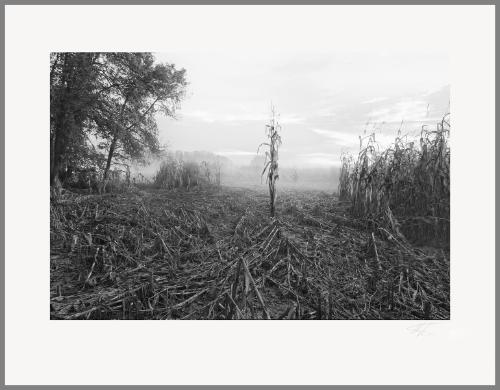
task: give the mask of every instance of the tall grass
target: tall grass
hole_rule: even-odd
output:
[[[189,190],[193,187],[215,185],[220,186],[220,165],[204,161],[199,164],[193,161],[184,161],[168,155],[167,160],[163,161],[154,177],[154,183],[156,187],[165,189],[184,188]]]
[[[348,155],[343,155],[339,184],[339,198],[352,202],[352,210],[355,215],[386,226],[397,234],[416,242],[423,243],[428,241],[449,243],[450,215],[450,155],[449,138],[450,128],[449,113],[432,129],[422,127],[419,143],[408,140],[399,131],[394,143],[387,149],[381,151],[373,134],[368,137],[365,145],[361,145],[357,160]]]

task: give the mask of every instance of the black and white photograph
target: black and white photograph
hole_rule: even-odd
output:
[[[496,176],[495,89],[495,5],[466,4],[320,4],[167,4],[160,0],[142,3],[63,4],[63,0],[51,5],[7,5],[5,9],[5,382],[10,385],[171,385],[309,385],[490,385],[495,383]]]
[[[50,225],[51,249],[50,311],[52,319],[214,319],[227,320],[450,319],[450,143],[451,124],[449,63],[446,53],[423,52],[251,51],[236,50],[228,52],[54,52],[50,54],[50,113],[51,171]]]

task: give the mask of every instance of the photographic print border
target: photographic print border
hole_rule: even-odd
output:
[[[1,10],[4,27],[2,31],[3,36],[1,41],[2,47],[2,58],[1,65],[3,73],[2,84],[4,92],[0,112],[4,125],[4,130],[1,135],[0,141],[3,152],[0,174],[2,205],[0,213],[3,221],[0,242],[0,246],[4,254],[4,261],[1,268],[1,274],[4,286],[1,290],[0,295],[1,330],[4,335],[1,342],[2,356],[2,362],[0,370],[0,383],[3,388],[15,387],[5,385],[5,335],[5,207],[5,99],[5,6],[10,5],[174,5],[179,4],[202,5],[212,5],[247,4],[258,5],[262,4],[283,5],[299,4],[318,5],[422,5],[440,5],[496,5],[495,1],[433,1],[429,0],[417,1],[363,1],[357,0],[353,1],[315,0],[307,2],[298,0],[273,1],[258,0],[237,2],[229,0],[223,1],[219,0],[209,1],[196,0],[182,1],[148,0],[142,2],[135,0],[97,1],[99,0],[73,1],[54,0],[50,1],[23,0],[25,1],[4,1]],[[148,386],[149,387],[161,387],[189,389],[194,388],[214,388],[225,387],[261,389],[271,386],[240,385],[236,386],[216,386],[212,385],[202,386],[177,386],[173,385],[163,386]],[[94,389],[105,388],[120,388],[124,387],[132,389],[147,387],[139,385],[121,386],[117,385],[113,386],[74,386],[56,386],[58,387]],[[386,388],[387,386],[376,385],[372,386],[351,386],[329,385],[327,386],[314,386],[324,388],[347,388],[351,389],[370,388]],[[495,154],[495,192],[498,197],[498,184],[499,160]],[[495,320],[498,324],[498,292],[495,286]],[[496,386],[439,386],[441,388],[469,388],[484,387],[495,388]],[[395,386],[399,388],[432,388],[437,386]],[[497,58],[498,37],[495,27],[495,63]],[[307,388],[310,386],[272,386],[274,388]],[[42,387],[50,388],[54,386],[14,386],[20,389]],[[500,212],[496,208],[495,213],[495,227],[497,227]],[[498,342],[495,329],[495,357],[498,347]],[[500,144],[499,138],[496,136],[495,145],[496,150]],[[495,97],[499,82],[495,79]],[[496,228],[496,242],[500,237]],[[499,272],[496,266],[495,276],[496,280]],[[497,112],[500,107],[496,101],[495,106]],[[495,249],[495,260],[499,259]],[[495,18],[498,13],[495,6]],[[497,361],[495,372],[499,366]]]

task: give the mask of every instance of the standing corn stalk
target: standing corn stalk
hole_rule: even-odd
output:
[[[279,177],[278,170],[278,149],[281,144],[281,137],[279,133],[281,130],[281,126],[276,118],[275,108],[272,105],[271,110],[272,116],[269,124],[266,125],[266,134],[270,142],[263,143],[258,147],[257,154],[259,151],[261,146],[268,146],[269,150],[265,152],[265,158],[264,168],[261,175],[262,176],[267,173],[266,181],[267,181],[269,187],[270,201],[270,216],[274,218],[275,210],[276,188],[276,181]]]
[[[369,142],[364,146],[360,138],[360,151],[357,159],[344,155],[342,159],[342,167],[339,185],[339,195],[341,199],[351,201],[354,214],[390,228],[395,234],[423,244],[431,240],[436,241],[449,242],[450,226],[450,154],[449,135],[451,128],[449,114],[446,114],[433,130],[423,125],[420,136],[420,145],[414,140],[409,140],[398,131],[395,141],[385,150],[380,151],[374,134],[367,137]]]

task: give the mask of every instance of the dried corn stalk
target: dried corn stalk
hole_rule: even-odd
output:
[[[422,127],[419,145],[407,139],[399,131],[394,143],[386,150],[380,151],[375,139],[375,134],[368,136],[364,148],[360,138],[361,146],[357,161],[347,155],[342,156],[339,189],[339,198],[351,201],[353,213],[357,216],[381,223],[390,228],[396,234],[401,229],[404,235],[416,241],[438,240],[444,242],[449,242],[450,217],[450,159],[449,136],[450,130],[449,113],[432,129]]]
[[[270,149],[265,152],[265,157],[264,168],[261,175],[262,176],[266,175],[266,181],[269,187],[270,201],[270,216],[274,218],[275,212],[276,188],[276,182],[279,178],[278,167],[278,150],[281,143],[281,135],[280,137],[281,126],[277,120],[274,105],[271,109],[271,116],[270,123],[266,125],[266,134],[269,140],[270,141],[260,144],[257,153],[259,152],[261,146],[266,146]]]

